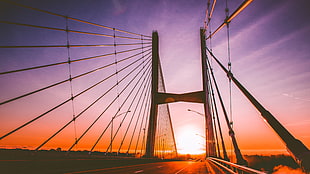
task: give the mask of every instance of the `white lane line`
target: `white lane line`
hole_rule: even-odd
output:
[[[137,171],[133,172],[135,173],[141,173],[145,171],[143,170],[139,170]]]
[[[77,174],[84,173],[97,172],[111,170],[119,169],[130,168],[140,166],[146,166],[152,164],[159,164],[155,162],[156,163],[151,163],[139,164],[126,166],[122,166],[107,168],[97,169],[91,170],[81,171],[66,173],[64,174]]]
[[[183,168],[176,172],[175,174],[177,174],[181,172],[186,168],[190,166],[187,166]]]

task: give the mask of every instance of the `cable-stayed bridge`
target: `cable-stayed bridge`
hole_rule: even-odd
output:
[[[213,71],[213,66],[219,66],[227,76],[230,85],[235,84],[254,107],[258,110],[262,117],[284,143],[292,156],[305,171],[309,171],[309,150],[304,144],[293,136],[232,74],[230,58],[227,69],[213,53],[211,48],[205,43],[215,37],[217,32],[227,28],[228,42],[228,54],[230,50],[229,43],[229,23],[244,9],[253,1],[246,0],[230,15],[227,9],[226,20],[211,33],[210,27],[211,19],[216,1],[208,3],[204,28],[200,28],[201,69],[203,89],[179,94],[167,92],[161,63],[159,44],[160,37],[157,31],[153,31],[152,35],[141,34],[121,29],[115,28],[33,7],[25,4],[2,0],[1,3],[9,8],[16,8],[20,15],[13,15],[0,20],[3,30],[13,30],[17,37],[0,46],[1,52],[1,57],[10,57],[2,62],[1,73],[2,94],[1,99],[1,118],[3,119],[1,129],[1,146],[9,145],[13,147],[26,147],[38,151],[51,148],[59,147],[68,153],[84,149],[90,155],[100,152],[107,157],[115,156],[137,158],[177,159],[178,155],[173,123],[170,114],[168,103],[181,102],[201,103],[203,107],[205,120],[201,124],[205,125],[205,154],[208,166],[206,170],[211,173],[226,172],[234,173],[239,172],[264,173],[247,167],[247,162],[244,158],[239,147],[229,115],[222,98],[220,89]],[[230,136],[236,161],[233,161],[227,152],[223,136],[226,133]],[[50,21],[58,21],[52,24],[49,20],[39,21],[23,15],[22,11],[30,11],[37,15],[46,15]],[[184,167],[172,173],[187,172]],[[227,126],[228,132],[222,131],[223,125]],[[221,123],[219,117],[223,117],[225,121]]]

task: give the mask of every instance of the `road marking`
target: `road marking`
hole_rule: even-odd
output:
[[[121,166],[109,168],[96,169],[83,171],[72,172],[66,173],[64,174],[73,174],[86,173],[93,172],[104,171],[108,170],[119,169],[133,167],[148,165],[153,164],[158,164],[158,162],[153,162],[155,163],[148,163],[140,164],[125,166]]]
[[[162,168],[164,166],[157,166],[157,168]]]
[[[140,171],[136,171],[133,173],[141,173],[145,171],[143,170],[138,170]]]
[[[188,166],[185,167],[176,172],[175,174],[177,174],[183,171],[184,169],[190,167]]]

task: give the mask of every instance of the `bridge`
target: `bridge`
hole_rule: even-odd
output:
[[[176,70],[165,66],[166,45],[162,46],[160,30],[149,31],[150,35],[131,32],[147,26],[130,26],[126,30],[101,24],[103,20],[108,24],[113,22],[113,16],[98,18],[94,21],[68,15],[59,2],[49,2],[48,7],[34,1],[24,2],[0,0],[2,12],[0,23],[2,32],[0,49],[1,53],[1,99],[0,104],[1,126],[0,137],[1,149],[17,149],[32,159],[2,159],[1,163],[12,171],[32,170],[30,166],[45,166],[36,172],[49,171],[53,173],[209,173],[265,173],[267,172],[252,168],[242,153],[245,142],[255,141],[255,135],[261,130],[266,135],[266,139],[259,138],[263,145],[256,145],[264,149],[264,145],[279,141],[304,172],[310,172],[310,153],[307,145],[310,141],[302,137],[294,136],[282,122],[281,112],[274,113],[264,106],[264,98],[276,98],[273,94],[259,93],[264,96],[258,96],[245,86],[257,85],[272,85],[273,81],[260,83],[254,82],[267,77],[261,75],[257,70],[254,78],[248,77],[246,85],[237,78],[240,72],[252,74],[252,72],[238,71],[238,65],[234,66],[234,48],[243,50],[231,33],[241,34],[244,30],[233,23],[247,9],[255,6],[255,2],[248,0],[233,4],[208,0],[204,2],[205,14],[202,28],[197,27],[197,53],[188,60],[173,56],[172,64],[177,65]],[[299,107],[300,111],[293,115],[293,121],[304,122],[303,132],[309,132],[309,121],[302,111],[303,107]],[[165,77],[166,71],[169,76],[178,77],[189,90],[184,90],[181,85],[170,91],[168,87],[170,83]],[[306,87],[299,87],[302,94],[306,97],[309,90],[309,72],[301,66],[299,70],[307,75],[295,77],[303,80]],[[292,94],[283,92],[281,96],[303,102],[300,106],[310,106],[307,98],[298,98]],[[180,161],[182,154],[204,154],[194,161]],[[125,10],[120,1],[112,1],[116,10],[114,15],[119,15]],[[182,67],[182,61],[195,62],[196,67],[188,69]],[[265,49],[271,49],[272,45],[268,45],[260,50],[253,51],[253,56],[260,56]],[[283,102],[266,99],[269,103],[268,107],[275,102],[286,103],[280,109],[287,109],[291,102]],[[255,66],[255,63],[245,59],[240,68]],[[56,155],[55,159],[47,154],[51,148]],[[63,164],[63,170],[52,168],[56,164]],[[253,117],[239,111],[246,110],[251,106],[252,110],[248,111]],[[247,133],[251,139],[242,140],[242,133]],[[195,90],[190,86],[198,82],[201,87]],[[192,71],[199,73],[186,79],[182,80],[188,74],[192,75]],[[224,16],[214,17],[218,14],[215,9],[221,10]],[[305,26],[300,32],[309,33],[309,27]],[[269,126],[268,130],[255,124],[262,126],[264,122]],[[240,55],[246,57],[251,47]],[[177,46],[167,51],[180,51]],[[180,35],[172,38],[181,42]],[[269,56],[268,63],[276,62]],[[24,167],[13,169],[21,163]],[[185,50],[186,56],[193,53]],[[92,8],[97,9],[96,4],[91,4]],[[281,78],[292,77],[281,74]],[[309,108],[305,107],[305,112],[309,114]],[[273,134],[268,141],[267,134]],[[309,65],[309,61],[305,61],[304,66]],[[268,67],[259,65],[257,69]],[[81,3],[78,9],[83,10]],[[258,118],[264,121],[257,123]],[[292,41],[288,39],[280,42]],[[238,121],[246,123],[241,125]]]

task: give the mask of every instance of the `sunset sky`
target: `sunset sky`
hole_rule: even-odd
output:
[[[232,71],[235,77],[297,138],[310,148],[310,25],[308,21],[310,2],[306,0],[255,0],[230,23],[230,40]],[[207,4],[207,0],[94,0],[87,1],[77,0],[52,0],[48,1],[30,0],[15,1],[30,6],[112,27],[151,36],[153,30],[157,30],[159,35],[159,49],[166,89],[169,93],[184,93],[202,90],[199,28],[203,26]],[[255,154],[286,153],[285,147],[279,138],[263,120],[260,115],[233,84],[232,91],[233,126],[242,154]],[[182,153],[197,153],[204,152],[204,118],[188,109],[203,113],[203,105],[181,102],[169,104],[178,150]],[[58,93],[52,91],[44,97],[55,96],[55,99],[46,105],[35,99],[36,105],[23,101],[0,106],[0,130],[1,136],[32,117],[22,117],[23,114],[29,114],[34,112],[34,108],[49,108],[68,96],[68,93]],[[43,74],[25,73],[22,77],[13,75],[0,75],[1,101],[5,100],[22,93],[32,86],[36,88],[45,83],[58,81],[63,71],[67,73],[67,69],[60,69],[56,72],[47,70],[43,73],[54,73],[50,82]],[[37,53],[30,50],[24,50],[16,52],[0,48],[0,72],[31,66],[35,64],[44,64],[54,62],[57,57],[63,57],[67,50],[57,51],[44,51],[38,52],[45,56],[38,57]],[[34,31],[25,31],[33,34],[24,34],[14,31],[15,27],[0,23],[0,46],[19,45],[54,44],[65,43],[65,34],[47,34]],[[6,20],[55,27],[64,27],[64,21],[50,15],[38,13],[32,13],[25,9],[0,3],[0,20]],[[31,134],[26,136],[21,133],[0,141],[0,147],[32,147],[38,145],[50,128],[63,124],[57,122],[61,116],[45,120],[42,124],[37,123],[24,130]],[[212,38],[211,42],[213,53],[227,67],[227,39],[225,27]],[[229,84],[226,76],[213,60],[211,61],[224,99],[225,105],[229,107]],[[225,18],[225,0],[218,0],[211,22],[211,30],[217,28]],[[232,148],[221,109],[219,109],[223,131],[228,150]],[[229,0],[228,5],[231,14],[241,4],[242,0]],[[93,50],[75,53],[88,55]],[[61,146],[57,142],[48,146]],[[66,113],[65,108],[56,113]],[[82,26],[86,30],[93,31],[93,29]],[[206,40],[209,48],[210,41]],[[60,89],[64,89],[68,90],[68,86]],[[194,146],[188,142],[195,142]],[[83,84],[75,89],[82,88]],[[57,40],[62,37],[62,41]]]

